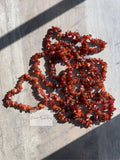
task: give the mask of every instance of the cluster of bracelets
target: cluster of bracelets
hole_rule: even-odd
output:
[[[85,35],[81,36],[78,32],[73,32],[69,31],[62,35],[61,29],[53,26],[53,27],[49,29],[45,38],[43,42],[43,52],[34,54],[31,59],[32,64],[31,69],[31,74],[25,74],[21,76],[18,82],[16,87],[7,93],[5,100],[7,106],[11,106],[16,107],[24,111],[38,110],[48,106],[48,108],[53,110],[56,114],[58,119],[63,122],[72,121],[76,121],[88,127],[93,123],[97,121],[106,121],[110,120],[113,113],[116,108],[114,108],[114,98],[109,93],[105,91],[104,82],[106,77],[106,73],[107,63],[101,59],[91,58],[87,58],[87,56],[97,53],[101,51],[105,48],[106,42],[99,39],[93,39],[91,35]],[[37,91],[42,97],[43,97],[44,101],[40,103],[35,107],[28,105],[22,104],[12,100],[12,96],[19,93],[22,89],[22,85],[24,81],[28,81]],[[48,75],[50,79],[45,76],[39,66],[40,64],[40,58],[43,57],[48,59],[47,63],[49,71]],[[57,75],[56,70],[56,65],[59,61],[63,65],[67,68]],[[51,88],[52,92],[45,93],[42,86],[46,86],[46,89]],[[54,38],[55,42],[52,42]]]

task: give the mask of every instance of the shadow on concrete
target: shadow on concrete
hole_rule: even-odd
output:
[[[118,115],[110,121],[91,131],[66,146],[52,154],[42,160],[79,160],[99,160],[97,159],[104,160],[116,160],[120,159],[120,115]]]
[[[64,0],[60,2],[52,7],[41,13],[35,17],[26,22],[13,30],[10,32],[9,32],[0,38],[0,50],[4,49],[4,48],[13,43],[21,38],[25,36],[31,32],[35,30],[45,24],[57,17],[64,13],[70,9],[74,7],[84,1],[86,0]]]

